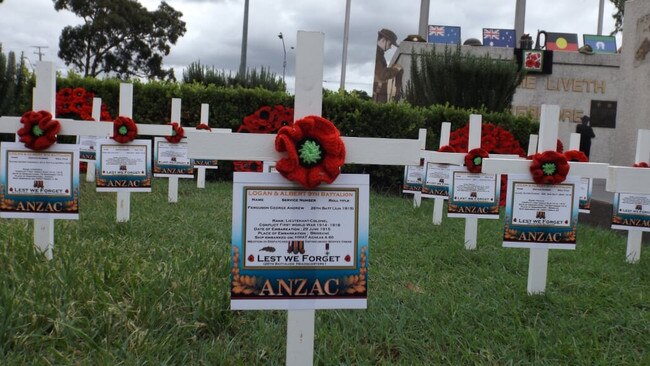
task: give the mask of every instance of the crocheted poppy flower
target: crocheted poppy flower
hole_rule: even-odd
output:
[[[445,146],[441,146],[438,150],[438,152],[448,152],[455,153],[456,151],[453,146],[449,145],[443,145]]]
[[[19,129],[17,133],[20,137],[19,141],[24,142],[26,147],[35,150],[42,150],[47,148],[56,142],[57,135],[61,128],[60,124],[57,120],[53,120],[51,113],[45,111],[33,112],[35,111],[30,111],[23,114],[20,121],[23,126]]]
[[[577,150],[569,150],[565,152],[564,151],[564,155],[568,162],[587,162],[589,161],[588,157],[584,154],[584,152]]]
[[[535,182],[539,184],[557,184],[562,182],[565,180],[570,168],[566,158],[563,154],[548,150],[534,155],[530,167],[530,171]]]
[[[277,132],[281,128],[293,124],[294,112],[292,108],[288,108],[281,105],[277,105],[273,107],[274,112],[273,127],[273,132]]]
[[[263,161],[234,161],[233,164],[233,170],[237,172],[262,172],[263,170]]]
[[[134,121],[130,118],[122,116],[118,116],[114,121],[114,132],[113,139],[120,143],[127,143],[134,140],[137,135],[137,127]]]
[[[464,160],[468,171],[474,173],[481,173],[482,169],[482,160],[489,157],[488,152],[481,148],[477,148],[469,151]]]
[[[184,135],[184,131],[180,124],[176,122],[172,122],[172,123],[167,124],[172,126],[172,135],[170,136],[165,136],[165,138],[168,142],[173,143],[177,143],[181,141],[183,139]]]
[[[287,152],[289,156],[277,161],[276,170],[286,178],[301,184],[305,188],[314,188],[323,183],[332,183],[340,173],[340,168],[345,162],[345,147],[338,130],[331,121],[318,116],[308,116],[297,121],[291,126],[286,126],[280,129],[275,140],[275,147],[277,152]]]
[[[197,130],[204,130],[211,131],[211,129],[207,124],[201,123],[194,128]]]
[[[648,163],[644,162],[638,162],[640,163],[635,163],[633,166],[633,167],[638,168],[649,168],[650,166]]]

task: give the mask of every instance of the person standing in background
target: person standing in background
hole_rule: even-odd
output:
[[[580,143],[579,150],[583,152],[588,158],[590,154],[591,139],[595,137],[594,131],[590,125],[590,117],[585,115],[581,118],[582,123],[576,126],[576,133],[580,133]]]

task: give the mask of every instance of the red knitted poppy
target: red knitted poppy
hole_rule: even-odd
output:
[[[114,132],[113,139],[120,143],[127,143],[134,140],[137,135],[137,126],[131,118],[122,116],[118,116],[114,121]]]
[[[584,154],[584,152],[577,150],[569,150],[565,152],[564,151],[564,155],[568,162],[587,162],[589,161],[588,157]]]
[[[20,142],[24,142],[26,147],[35,150],[42,150],[47,148],[56,142],[58,133],[59,133],[61,127],[59,121],[52,119],[51,113],[44,111],[35,112],[33,111],[29,111],[23,114],[20,121],[24,125],[17,132]]]
[[[557,184],[563,182],[569,172],[570,167],[564,155],[554,151],[550,151],[534,154],[530,167],[530,171],[535,182],[539,184]]]
[[[280,129],[276,137],[275,144],[276,151],[285,152],[289,155],[276,163],[276,170],[286,178],[301,184],[305,188],[314,188],[323,183],[332,183],[340,173],[340,168],[345,162],[345,147],[338,130],[331,121],[318,116],[309,116],[297,121],[291,126],[286,126]]]
[[[454,147],[450,145],[443,145],[445,146],[441,146],[438,150],[438,152],[446,152],[455,153],[456,151]]]
[[[481,148],[476,148],[469,151],[464,160],[468,171],[474,173],[481,173],[482,169],[482,160],[489,157],[488,152]]]
[[[184,135],[184,131],[180,124],[176,122],[171,122],[173,123],[167,124],[172,126],[172,135],[170,136],[165,136],[165,138],[168,142],[173,143],[177,143],[181,141],[183,139]]]

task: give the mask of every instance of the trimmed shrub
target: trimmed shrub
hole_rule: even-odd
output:
[[[428,129],[426,149],[433,150],[438,148],[439,132],[443,121],[452,122],[452,130],[465,126],[471,113],[483,114],[483,120],[502,127],[510,131],[523,147],[527,147],[529,134],[538,132],[538,124],[531,121],[530,117],[518,117],[508,113],[489,112],[485,110],[466,110],[447,105],[437,105],[426,107],[414,107],[407,103],[394,103],[378,104],[354,94],[325,93],[323,97],[323,116],[334,122],[344,136],[417,139],[420,127]],[[274,92],[263,89],[226,88],[213,85],[187,84],[158,81],[143,83],[134,81],[134,120],[138,123],[164,124],[170,122],[171,98],[182,98],[181,125],[194,127],[199,121],[201,103],[208,103],[210,107],[210,126],[235,130],[240,126],[244,117],[253,113],[261,107],[267,105],[282,105],[293,108],[294,97],[283,92]],[[119,80],[114,79],[101,80],[73,76],[66,78],[60,78],[57,82],[58,87],[83,87],[88,91],[92,91],[106,103],[111,115],[118,116]],[[379,191],[399,192],[403,174],[403,167],[383,166],[363,166],[352,165],[344,167],[344,172],[371,174],[371,185]],[[224,162],[220,169],[209,171],[208,179],[232,179],[232,162]]]

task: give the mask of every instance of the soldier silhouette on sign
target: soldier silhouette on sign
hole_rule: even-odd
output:
[[[373,88],[373,100],[377,102],[384,103],[394,99],[399,99],[401,96],[401,86],[403,71],[401,65],[393,65],[388,67],[385,57],[385,52],[389,50],[393,46],[397,47],[397,36],[391,30],[385,29],[381,29],[378,33],[374,79]],[[392,87],[389,92],[389,83]]]

